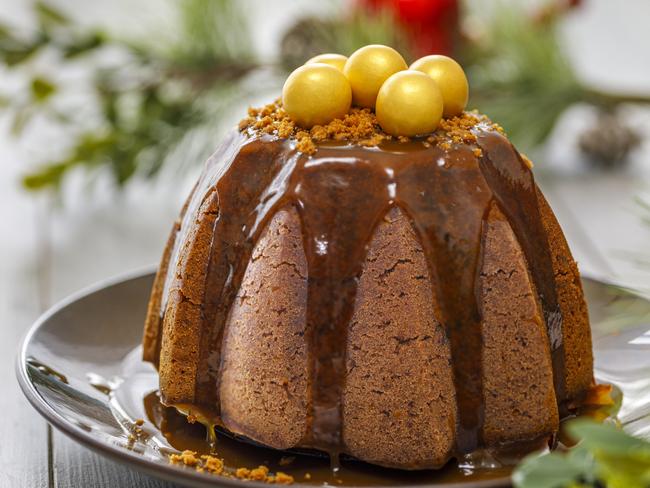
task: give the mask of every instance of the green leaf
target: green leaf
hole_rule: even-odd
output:
[[[609,424],[599,424],[587,419],[578,419],[567,423],[567,431],[571,437],[581,440],[581,446],[592,451],[601,452],[610,456],[629,456],[639,460],[644,460],[650,463],[650,443],[638,438],[631,436]]]
[[[9,27],[5,25],[0,23],[0,43],[5,42],[8,40],[12,39],[11,32],[10,28]]]
[[[94,32],[74,42],[62,47],[62,51],[64,58],[71,59],[81,55],[83,55],[102,47],[106,42],[106,36],[101,32]]]
[[[52,82],[44,78],[40,77],[35,77],[31,83],[31,91],[33,99],[38,103],[42,103],[49,99],[56,91],[57,89],[56,85]]]
[[[149,48],[147,54],[159,53],[174,64],[176,69],[193,70],[205,75],[215,71],[218,65],[250,65],[255,56],[247,18],[240,2],[233,0],[179,0],[178,5],[179,36],[167,45],[159,43]],[[137,46],[133,50],[137,52]]]
[[[477,108],[504,127],[510,139],[525,151],[533,149],[547,138],[561,114],[572,104],[585,99],[585,90],[578,81],[570,63],[558,42],[555,25],[541,25],[534,23],[524,9],[502,4],[486,28],[487,35],[479,41],[468,44],[463,55],[471,88],[469,108]]]
[[[513,473],[513,484],[518,488],[555,488],[567,486],[578,481],[583,472],[583,467],[581,462],[577,462],[566,456],[556,453],[552,453],[540,456],[536,454],[526,457]]]
[[[137,164],[138,148],[127,144],[125,145],[118,145],[112,153],[111,162],[112,170],[116,181],[120,187],[124,186],[129,179],[134,175],[137,169]]]
[[[22,133],[29,122],[32,118],[34,114],[33,107],[29,106],[22,106],[17,108],[13,116],[11,127],[11,132],[14,136],[18,136]]]
[[[50,164],[32,173],[25,176],[22,181],[25,188],[32,191],[40,190],[49,187],[55,187],[60,185],[63,176],[70,166],[70,162],[61,162]]]
[[[35,54],[41,46],[37,43],[31,44],[20,44],[16,42],[12,42],[0,48],[0,58],[7,66],[12,67],[24,62],[28,60],[31,56]]]
[[[70,24],[70,19],[58,10],[44,2],[40,1],[35,4],[35,11],[39,24],[44,27],[57,25],[62,26]]]
[[[607,486],[613,488],[642,488],[650,485],[650,443],[641,439],[631,436],[609,424],[598,424],[582,418],[568,423],[567,429],[571,436],[581,439],[580,448],[588,450],[592,453],[597,463],[597,471],[600,478],[604,480]]]
[[[601,452],[596,454],[597,463],[597,468],[599,476],[609,488],[647,488],[650,484],[650,463],[638,459],[633,456],[612,456],[606,455]]]
[[[549,488],[573,486],[578,483],[588,486],[606,486],[610,488],[647,488],[650,484],[650,443],[629,435],[610,424],[600,424],[588,419],[577,419],[566,424],[568,435],[581,441],[566,454],[555,453],[539,456],[529,456],[517,467],[513,474],[513,482],[517,488]]]
[[[5,56],[18,65],[43,46],[51,46],[60,53],[56,68],[64,69],[76,56],[93,53],[105,46],[125,52],[128,57],[123,64],[113,64],[99,59],[90,67],[96,95],[92,102],[103,117],[100,126],[86,130],[74,115],[66,121],[64,107],[59,111],[49,111],[50,105],[39,106],[52,98],[61,89],[47,77],[35,77],[30,86],[31,100],[29,106],[11,106],[17,132],[26,125],[30,117],[39,108],[48,108],[48,116],[57,123],[80,124],[67,159],[49,163],[24,177],[23,185],[30,190],[58,189],[70,170],[77,167],[89,170],[100,168],[111,171],[117,184],[124,185],[137,173],[146,177],[153,176],[195,127],[210,125],[224,108],[224,99],[238,97],[237,84],[256,64],[243,10],[236,0],[180,0],[177,21],[178,37],[170,36],[171,42],[144,33],[152,42],[115,39],[99,31],[81,27],[45,2],[38,3],[36,9],[41,26],[29,43],[13,38],[8,30],[4,40],[0,31],[0,60]],[[230,87],[233,93],[227,97],[221,94]],[[201,145],[214,142],[205,137]]]
[[[114,92],[106,91],[100,91],[99,93],[102,110],[105,118],[108,123],[112,126],[116,126],[119,122],[117,106],[117,98]]]
[[[309,58],[324,52],[335,52],[348,55],[364,45],[373,44],[383,44],[391,46],[398,50],[406,59],[410,59],[409,44],[403,30],[395,24],[394,17],[387,9],[370,15],[358,11],[344,19],[332,17],[327,19],[320,16],[305,17],[299,20],[285,33],[281,43],[281,61],[283,66],[288,72],[301,65]]]

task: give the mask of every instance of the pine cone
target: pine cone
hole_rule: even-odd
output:
[[[615,114],[607,112],[601,112],[593,126],[582,133],[579,138],[579,146],[581,150],[589,159],[593,166],[610,169],[623,165],[627,160],[629,153],[640,145],[641,137],[634,129],[625,124],[621,118]]]
[[[296,68],[312,57],[324,53],[334,51],[335,42],[332,36],[336,29],[333,21],[329,20],[324,20],[314,17],[311,17],[300,20],[289,29],[285,34],[281,42],[281,59],[283,67],[290,71]]]

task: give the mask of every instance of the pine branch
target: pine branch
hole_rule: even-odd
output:
[[[77,120],[71,108],[64,117],[55,102],[69,89],[42,75],[28,79],[24,98],[0,97],[0,110],[11,112],[14,133],[19,137],[36,116],[42,115],[78,135],[65,158],[46,162],[24,180],[29,189],[58,187],[72,169],[111,168],[117,184],[122,185],[134,175],[154,177],[188,134],[218,120],[223,105],[234,99],[248,75],[263,66],[255,57],[248,25],[238,0],[176,0],[179,8],[175,27],[162,33],[153,26],[137,40],[117,38],[99,29],[83,28],[61,12],[45,3],[36,3],[33,13],[38,28],[27,35],[19,35],[7,26],[0,25],[0,60],[11,70],[22,70],[33,63],[45,50],[56,53],[57,71],[76,65],[93,66],[93,95],[88,103],[99,115],[99,123],[89,128],[86,120]],[[503,7],[493,18],[484,36],[466,44],[460,58],[469,75],[471,90],[470,108],[477,108],[504,126],[512,140],[522,149],[529,150],[544,141],[565,109],[576,102],[585,101],[608,110],[621,103],[647,103],[649,98],[599,92],[580,83],[557,42],[555,31],[556,15],[545,15],[534,21],[512,7]],[[310,57],[325,52],[350,53],[362,45],[376,43],[392,45],[409,58],[406,36],[390,14],[367,15],[357,10],[353,13],[327,19],[309,18],[301,20],[288,31],[282,41],[280,65],[284,70],[293,69]],[[100,61],[105,50],[118,51],[125,60],[119,65],[105,65]],[[272,62],[264,67],[278,68]]]
[[[67,174],[76,167],[91,170],[109,167],[117,185],[122,186],[136,174],[149,177],[156,175],[175,148],[194,128],[211,123],[215,116],[213,99],[219,97],[222,107],[236,92],[229,88],[237,84],[257,67],[244,17],[236,0],[179,0],[176,33],[168,38],[157,36],[155,45],[144,37],[138,40],[116,38],[96,29],[81,28],[61,12],[44,3],[35,4],[34,11],[38,28],[28,36],[21,37],[7,27],[0,27],[0,59],[11,69],[20,69],[37,58],[45,48],[57,54],[58,69],[63,70],[83,60],[86,66],[98,66],[91,69],[93,95],[89,101],[101,118],[94,127],[88,128],[85,121],[57,118],[56,123],[69,125],[69,131],[79,133],[65,158],[47,162],[24,178],[25,187],[31,190],[60,187]],[[53,101],[67,87],[57,87],[52,80],[40,76],[30,80],[29,100],[9,104],[5,109],[13,111],[15,132],[19,136],[37,113],[56,118]],[[101,64],[101,54],[108,49],[121,53],[125,61],[117,65]]]
[[[622,103],[650,103],[650,94],[629,95],[602,92],[586,86],[577,78],[571,65],[558,42],[556,29],[559,16],[543,16],[534,20],[518,8],[502,6],[487,26],[483,35],[470,41],[461,53],[463,64],[467,68],[471,89],[470,107],[476,108],[501,124],[515,144],[527,152],[545,141],[563,112],[570,106],[579,102],[589,103],[605,110],[609,110]]]

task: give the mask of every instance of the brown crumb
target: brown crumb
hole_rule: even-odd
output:
[[[259,481],[263,481],[267,479],[269,471],[269,468],[265,466],[262,465],[257,468],[250,470],[249,474],[248,479]]]
[[[281,466],[286,466],[292,463],[296,460],[296,457],[294,456],[283,456],[279,461],[278,465],[279,464]]]
[[[203,462],[203,468],[207,471],[214,474],[222,474],[224,470],[224,463],[223,459],[218,458],[214,456],[208,455],[204,455],[200,457]]]
[[[312,154],[316,152],[316,146],[311,138],[307,135],[308,136],[302,136],[297,138],[297,142],[296,146],[297,150],[306,154]]]
[[[133,449],[134,446],[137,439],[135,435],[131,434],[129,434],[127,438],[127,443],[126,448],[129,449]]]
[[[142,426],[144,424],[144,420],[140,418],[135,420],[135,425],[138,426]]]
[[[235,471],[235,476],[240,479],[247,480],[262,481],[267,483],[284,484],[292,484],[294,481],[294,477],[283,472],[277,471],[274,476],[269,474],[269,468],[263,465],[254,469],[240,468]]]
[[[244,480],[248,480],[261,481],[266,483],[285,484],[291,484],[295,481],[292,476],[279,471],[274,474],[270,474],[270,469],[266,466],[262,465],[252,469],[242,467],[237,469],[233,472],[226,469],[223,459],[212,455],[198,455],[195,451],[186,450],[178,454],[173,454],[168,457],[171,464],[180,464],[193,468],[199,472],[207,472],[213,474],[231,478],[235,477]]]
[[[526,154],[520,153],[520,155],[523,161],[529,169],[532,169],[534,167],[534,163],[525,155]]]
[[[285,473],[278,471],[276,474],[275,479],[275,483],[278,484],[292,484],[294,481],[294,477]]]
[[[260,108],[249,108],[248,117],[242,120],[239,125],[240,130],[275,135],[282,138],[295,138],[297,151],[312,155],[317,149],[317,143],[328,140],[355,142],[365,146],[374,146],[392,137],[382,132],[377,122],[375,115],[368,109],[362,109],[354,108],[341,119],[336,119],[325,125],[317,125],[308,130],[301,129],[291,120],[282,107],[280,100]]]
[[[325,125],[317,125],[308,130],[302,129],[295,124],[284,110],[279,99],[260,108],[249,108],[247,117],[240,122],[239,129],[251,135],[256,133],[274,135],[283,138],[290,138],[295,141],[297,150],[306,154],[314,154],[318,148],[318,143],[326,141],[346,141],[368,147],[376,146],[385,141],[396,139],[403,144],[413,139],[402,135],[396,138],[382,131],[373,111],[369,109],[353,108],[340,119],[335,119]],[[441,121],[438,129],[423,140],[419,137],[424,147],[435,145],[444,150],[449,150],[455,145],[465,144],[477,145],[476,129],[493,130],[503,134],[503,129],[475,110]],[[472,150],[477,157],[483,155],[479,147]]]
[[[193,467],[199,464],[200,459],[194,451],[186,450],[179,454],[172,454],[169,458],[170,463],[175,464],[182,464]]]
[[[250,474],[250,469],[246,468],[238,468],[235,473],[235,477],[242,479],[247,479]]]

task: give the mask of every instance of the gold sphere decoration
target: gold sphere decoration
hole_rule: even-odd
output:
[[[282,100],[283,106],[288,115],[299,125],[304,128],[310,128],[316,125],[324,125],[336,118],[340,118],[349,111],[352,97],[350,85],[343,73],[333,66],[320,63],[314,63],[301,66],[292,72],[285,82],[282,92]]]
[[[443,109],[443,97],[437,84],[428,76],[418,71],[408,70],[393,74],[382,86],[377,96],[376,115],[379,123],[384,131],[395,136],[412,136],[430,133],[436,129],[442,117]]]
[[[469,88],[467,79],[463,69],[455,60],[443,55],[430,55],[419,59],[412,64],[409,69],[423,72],[432,78],[438,85],[442,94],[444,103],[444,109],[443,113],[444,117],[452,117],[461,114],[467,105],[468,100]]]
[[[377,95],[383,83],[394,73],[407,69],[407,65],[403,58],[396,50],[384,45],[368,45],[357,50],[350,56],[346,63],[343,72],[351,84],[354,105],[370,108],[375,108]]]
[[[343,72],[343,69],[348,59],[346,56],[339,54],[331,53],[327,53],[318,55],[308,60],[305,64],[321,63],[330,65],[338,69],[339,71]]]

